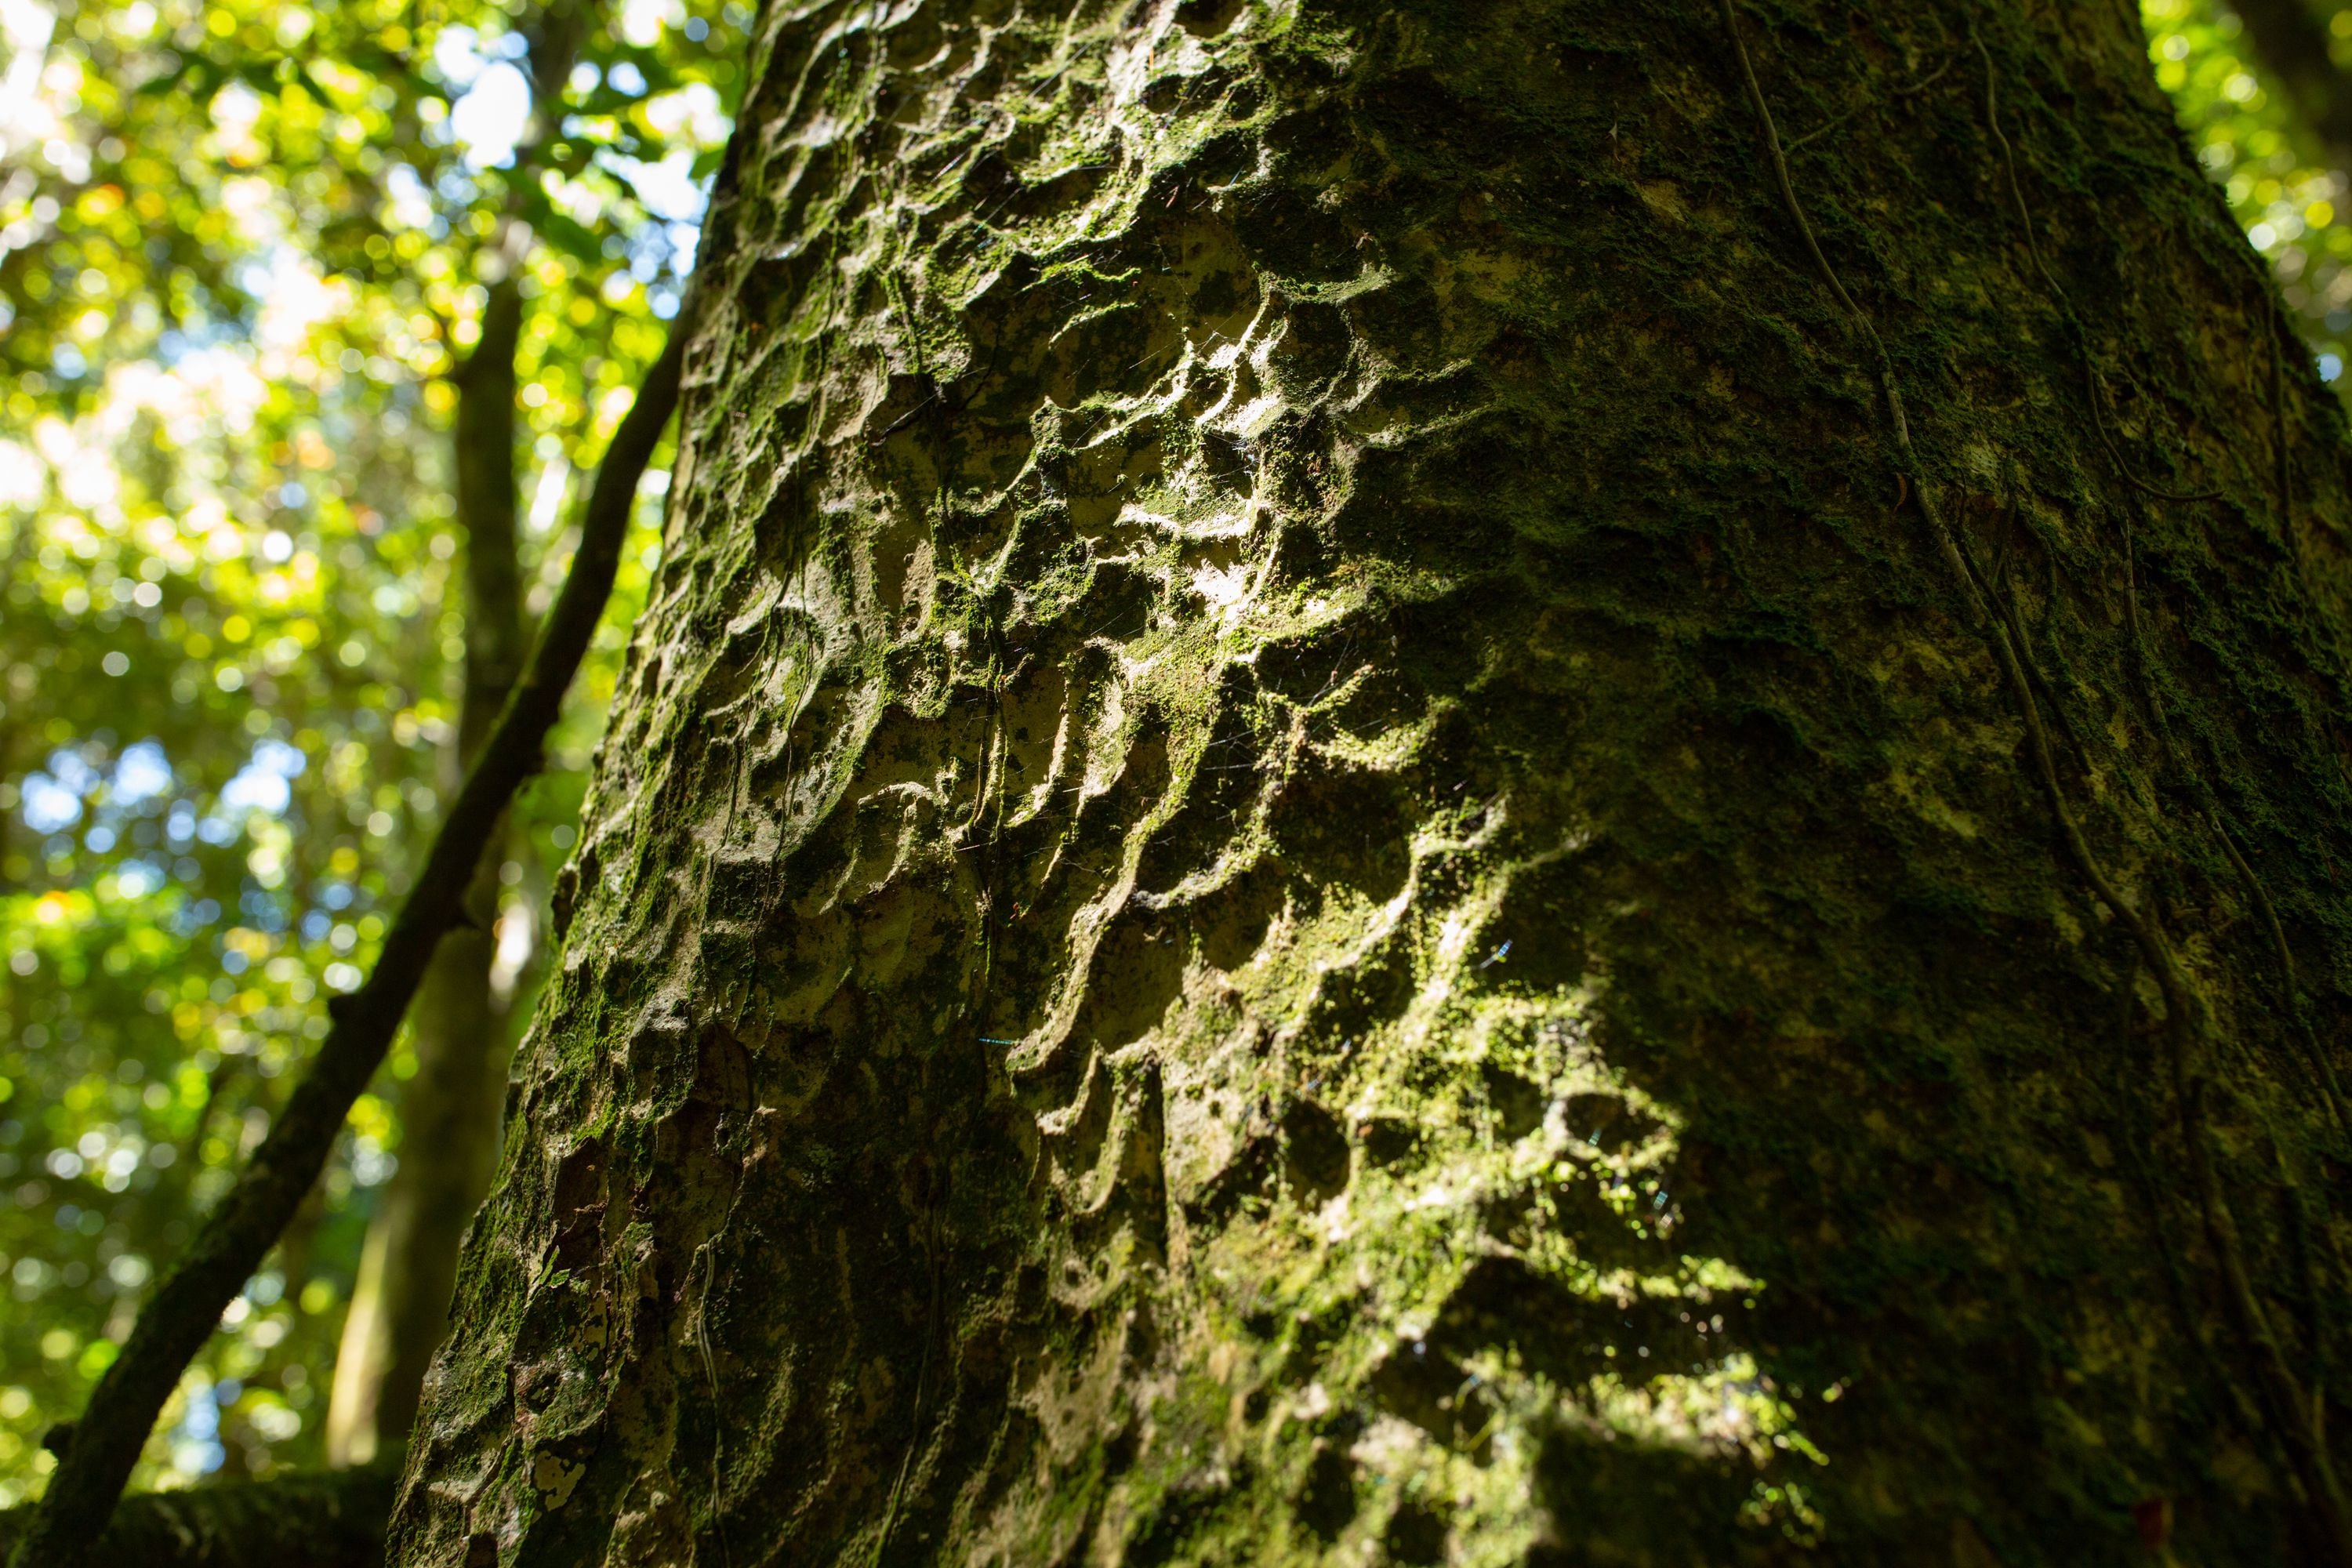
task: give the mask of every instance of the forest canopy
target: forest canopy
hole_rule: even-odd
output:
[[[80,1408],[144,1296],[264,1136],[299,1066],[329,1028],[328,1001],[360,985],[454,788],[468,653],[459,387],[487,340],[509,346],[515,564],[525,621],[543,616],[571,562],[586,481],[680,309],[703,206],[733,112],[754,17],[737,0],[575,5],[59,4],[0,0],[0,343],[6,415],[0,430],[0,1507],[35,1497],[54,1461],[40,1436]],[[2269,55],[2263,27],[2206,0],[2146,0],[2149,55],[2192,146],[2278,279],[2325,381],[2340,379],[2352,334],[2352,7],[2305,16],[2330,59]],[[319,1189],[183,1382],[132,1483],[145,1489],[320,1466],[369,1232],[404,1152],[399,1089],[418,1069],[405,1042],[355,1111]],[[625,636],[657,563],[667,458],[656,455],[612,605],[543,771],[520,798],[498,865],[493,984],[504,1029],[517,1029],[549,960],[549,908]],[[1796,134],[1864,133],[1832,118]],[[1935,71],[1968,68],[1960,38]]]

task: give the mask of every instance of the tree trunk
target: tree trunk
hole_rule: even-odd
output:
[[[340,1352],[327,1436],[331,1463],[360,1466],[400,1448],[413,1425],[424,1377],[446,1331],[460,1239],[489,1184],[496,1158],[509,1058],[508,1019],[492,984],[501,855],[486,855],[467,897],[470,923],[443,936],[414,1005],[409,1030],[417,1069],[400,1089],[403,1149],[367,1239]],[[453,439],[457,520],[465,539],[466,647],[460,707],[448,799],[505,705],[528,653],[517,542],[518,488],[515,462],[516,357],[523,310],[519,284],[511,276],[490,286],[478,343],[456,379],[458,398]]]
[[[2339,414],[2286,335],[2266,280],[2180,143],[2128,6],[1859,9],[1804,0],[1738,16],[1721,4],[1159,2],[1055,8],[858,1],[770,8],[709,226],[666,552],[557,906],[565,955],[536,1016],[502,1178],[475,1230],[394,1523],[394,1561],[418,1563],[2343,1563],[2346,1144],[2336,1045],[2347,1016],[2345,447]]]

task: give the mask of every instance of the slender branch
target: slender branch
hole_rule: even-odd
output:
[[[68,1440],[33,1521],[10,1561],[14,1568],[79,1568],[88,1562],[160,1412],[181,1376],[314,1183],[356,1098],[382,1062],[443,932],[451,927],[483,850],[517,789],[541,764],[543,742],[603,614],[617,568],[637,484],[676,405],[689,315],[684,310],[605,455],[586,509],[579,551],[528,669],[482,748],[363,986],[329,1005],[332,1026],[281,1116],[237,1184],[211,1215],[189,1252],[142,1311],[121,1352],[103,1375]]]

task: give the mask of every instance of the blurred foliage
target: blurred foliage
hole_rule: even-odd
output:
[[[592,467],[677,305],[707,181],[732,110],[751,15],[739,0],[618,0],[589,23],[547,137],[524,148],[534,10],[464,1],[0,4],[0,1507],[28,1496],[50,1465],[38,1434],[77,1409],[143,1294],[265,1131],[334,993],[356,985],[452,784],[446,755],[463,647],[447,437],[455,360],[473,342],[499,237],[528,225],[520,380],[525,564],[538,614],[568,565],[567,525]],[[365,1098],[316,1200],[188,1376],[134,1484],[312,1464],[362,1232],[401,1148],[391,1106]],[[2330,169],[2212,0],[2144,0],[2153,61],[2206,165],[2281,279],[2332,380],[2352,333],[2352,248],[2345,172]],[[529,988],[541,891],[571,844],[583,771],[656,552],[650,494],[640,536],[546,773],[526,797],[499,942],[504,982]],[[2352,63],[2352,8],[2333,33]]]
[[[2273,265],[2286,303],[2317,357],[2323,380],[2339,381],[2352,331],[2352,171],[2331,168],[2320,143],[2258,58],[2239,16],[2216,0],[2142,0],[2142,14],[2159,84],[2174,98],[2182,123],[2206,170],[2224,188],[2231,211],[2254,246]],[[2327,16],[2330,45],[2337,68],[2352,70],[2352,8],[2313,0],[2315,11]]]
[[[519,363],[524,567],[536,616],[569,567],[570,527],[591,470],[673,315],[740,75],[750,14],[740,4],[633,0],[564,13],[583,29],[544,134],[530,139],[530,41],[549,13],[467,1],[0,4],[0,1507],[38,1489],[41,1431],[77,1409],[143,1295],[260,1137],[324,1024],[326,996],[357,984],[455,781],[447,757],[463,646],[446,378],[478,334],[487,279],[519,258],[527,314]],[[134,1485],[316,1462],[335,1348],[373,1200],[401,1152],[393,1110],[364,1099],[316,1200],[188,1376]],[[656,471],[608,622],[543,775],[523,801],[499,939],[502,984],[530,986],[541,893],[571,842],[583,771],[656,552]]]

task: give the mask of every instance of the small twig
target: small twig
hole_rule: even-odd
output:
[[[140,1314],[129,1338],[94,1390],[29,1529],[11,1559],[12,1568],[79,1568],[89,1558],[166,1399],[315,1182],[352,1105],[382,1062],[443,933],[450,928],[483,852],[517,789],[541,766],[543,742],[603,615],[632,517],[637,484],[676,405],[690,311],[683,310],[613,440],[588,500],[578,552],[524,678],[512,692],[430,849],[423,872],[387,935],[373,972],[359,990],[329,1004],[331,1027],[282,1113],[236,1184],[214,1212],[187,1254]]]
[[[2086,342],[2084,351],[2086,376],[2095,430],[2121,478],[2128,484],[2153,498],[2174,502],[2196,503],[2218,500],[2227,492],[2220,488],[2196,492],[2172,491],[2141,479],[2132,471],[2105,417],[2103,385],[2090,359]]]
[[[868,439],[868,446],[879,447],[912,423],[918,416],[940,400],[940,393],[935,389],[931,394],[916,404],[882,430]]]
[[[2281,1188],[2283,1215],[2300,1289],[2305,1362],[2308,1367],[2310,1413],[2315,1431],[2324,1439],[2327,1373],[2326,1298],[2322,1286],[2314,1237],[2315,1226],[2299,1183],[2294,1178],[2278,1138],[2273,1132],[2266,1134]]]
[[[1790,140],[1785,145],[1785,151],[1792,153],[1822,137],[1865,110],[1884,107],[1878,103],[1867,101],[1835,116],[1812,131]],[[1942,66],[1927,77],[1889,90],[1889,98],[1903,98],[1924,91],[1950,70],[1959,58],[1956,54]]]

